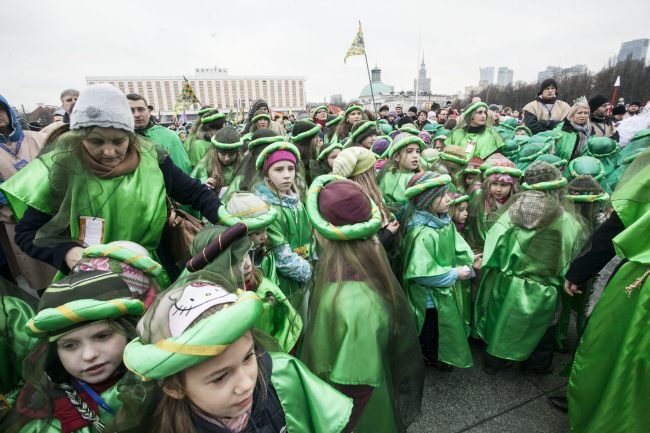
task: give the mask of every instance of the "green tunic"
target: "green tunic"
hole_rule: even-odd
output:
[[[579,433],[616,432],[637,433],[647,432],[650,424],[650,413],[648,404],[650,393],[650,376],[648,370],[650,347],[650,335],[647,330],[650,319],[650,279],[648,273],[650,266],[650,249],[646,238],[650,228],[650,202],[648,192],[650,185],[650,168],[646,161],[639,161],[645,165],[632,179],[620,187],[612,197],[612,204],[626,229],[613,239],[617,255],[626,260],[606,286],[590,317],[575,356],[568,387],[569,411],[569,421],[572,432]]]
[[[553,131],[559,135],[555,148],[555,155],[565,160],[570,161],[574,151],[575,146],[577,142],[578,136],[577,138],[578,133],[573,131],[566,131],[562,130],[563,122],[562,122],[556,126]],[[581,151],[579,156],[584,155],[587,149],[586,143]]]
[[[192,167],[196,166],[202,158],[206,157],[205,156],[212,146],[212,142],[198,139],[194,138],[189,146],[188,153],[189,160]]]
[[[167,220],[166,192],[163,176],[158,163],[157,153],[151,144],[146,142],[142,144],[141,160],[139,166],[133,173],[109,179],[102,179],[93,175],[82,165],[81,161],[76,160],[75,173],[81,173],[72,178],[64,205],[69,207],[69,236],[73,239],[80,239],[80,216],[103,218],[104,222],[104,230],[103,243],[121,240],[128,240],[139,244],[153,254],[158,246]],[[53,151],[36,159],[0,186],[6,197],[17,219],[21,219],[28,206],[47,214],[54,215],[59,210],[52,208],[50,179],[54,176],[51,172],[59,168],[54,161],[58,152]]]
[[[182,142],[176,133],[165,127],[155,124],[155,125],[145,130],[144,135],[159,145],[168,152],[174,164],[186,173],[189,174],[191,169],[190,161]]]
[[[22,385],[22,373],[23,361],[37,340],[26,333],[27,322],[35,315],[33,309],[23,301],[13,296],[0,296],[0,367],[0,415],[0,422],[7,413],[9,408],[3,402],[10,405],[14,404]]]
[[[407,188],[407,184],[416,173],[411,171],[395,171],[387,170],[382,176],[379,186],[380,192],[381,190],[385,202],[390,211],[396,215],[398,219],[401,219],[405,208],[408,204],[409,200],[405,197],[405,192]]]
[[[574,216],[564,212],[552,222],[545,226],[532,230],[525,229],[514,225],[506,211],[489,230],[485,243],[482,271],[483,275],[478,291],[474,314],[475,332],[488,343],[487,352],[496,357],[518,361],[526,360],[537,345],[553,320],[558,300],[558,292],[563,286],[563,278],[572,259],[576,257],[582,246],[582,228]]]
[[[337,283],[328,284],[318,292],[317,308],[310,311],[310,329],[301,356],[311,371],[329,383],[341,385],[366,385],[373,388],[370,399],[354,429],[354,433],[405,432],[409,421],[399,415],[402,410],[415,410],[419,408],[399,408],[400,401],[397,394],[412,395],[409,387],[417,384],[400,382],[400,378],[416,373],[408,366],[415,361],[422,368],[421,357],[413,324],[402,329],[398,336],[403,343],[399,347],[392,341],[391,326],[398,326],[396,320],[391,320],[389,309],[382,297],[364,282],[354,281],[343,281],[337,294]],[[397,312],[401,306],[395,305],[393,310]],[[398,366],[406,371],[393,370]]]
[[[484,160],[495,152],[504,145],[503,139],[491,127],[487,127],[483,132],[477,133],[470,133],[462,129],[454,129],[449,137],[445,140],[446,145],[453,145],[460,146],[466,153],[468,159],[475,157],[479,157]],[[467,146],[473,141],[474,146]]]
[[[429,287],[418,284],[415,278],[440,276],[459,266],[473,266],[473,251],[456,230],[455,225],[451,223],[439,228],[434,228],[424,225],[407,229],[403,242],[404,281],[406,294],[416,318],[418,329],[422,330],[426,309],[427,293],[431,298],[438,313],[439,340],[438,360],[462,368],[467,368],[473,365],[471,353],[468,343],[469,329],[462,316],[462,300],[458,295],[458,282],[452,287]]]

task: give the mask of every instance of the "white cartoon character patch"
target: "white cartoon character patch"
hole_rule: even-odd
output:
[[[236,302],[238,298],[235,294],[227,292],[223,287],[204,282],[197,281],[189,284],[180,294],[169,311],[169,324],[171,335],[175,337],[180,335],[204,312],[215,305],[228,304]],[[174,298],[170,296],[170,300],[174,300]]]

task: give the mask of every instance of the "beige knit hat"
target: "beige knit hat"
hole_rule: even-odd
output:
[[[351,147],[341,151],[337,158],[335,159],[332,174],[338,175],[348,178],[362,173],[374,167],[376,160],[375,154],[371,151],[365,148],[359,147]]]

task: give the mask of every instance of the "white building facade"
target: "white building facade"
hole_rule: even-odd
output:
[[[242,75],[232,76],[228,74],[227,69],[214,67],[215,68],[197,68],[194,75],[180,76],[89,76],[85,78],[88,85],[107,83],[116,87],[126,94],[134,92],[145,97],[150,105],[154,106],[154,112],[159,112],[163,115],[173,115],[178,97],[181,93],[185,77],[188,80],[201,104],[196,104],[186,110],[186,114],[193,114],[200,109],[201,105],[210,105],[224,112],[249,110],[254,100],[261,98],[267,101],[271,110],[276,112],[305,111],[305,79],[301,76],[254,76]]]

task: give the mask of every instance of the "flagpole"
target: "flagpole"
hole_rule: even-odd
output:
[[[620,76],[617,76],[617,78],[614,84],[614,89],[611,102],[610,107],[608,111],[608,115],[611,115],[614,106],[618,91],[618,89],[620,86]]]
[[[372,84],[371,76],[365,47],[365,39],[364,41],[364,56],[367,69],[368,76],[371,94],[373,110],[376,116],[377,114],[377,108],[375,103],[374,92]],[[359,26],[361,29],[361,23],[359,20]]]

